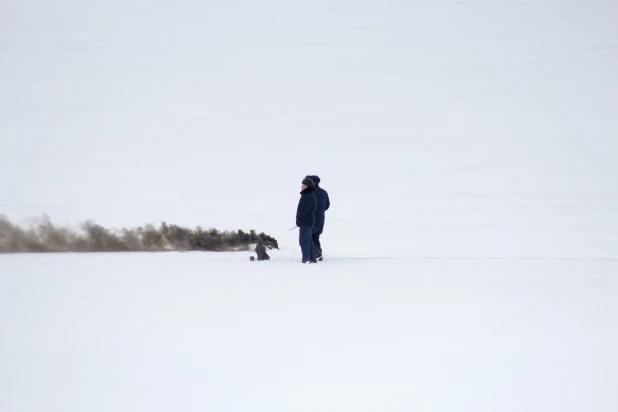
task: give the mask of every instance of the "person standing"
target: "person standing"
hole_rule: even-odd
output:
[[[299,228],[299,242],[302,253],[302,263],[317,263],[315,249],[312,239],[313,228],[316,221],[316,216],[317,200],[314,191],[314,183],[310,178],[305,178],[302,182],[301,193],[301,197],[298,205],[296,217],[296,224]]]
[[[317,202],[316,215],[316,222],[313,228],[312,239],[316,253],[316,257],[319,261],[323,260],[322,248],[320,240],[320,237],[323,232],[325,221],[325,211],[329,209],[330,205],[329,195],[326,190],[322,189],[319,185],[321,180],[317,175],[306,176],[313,181],[315,186],[315,194]]]

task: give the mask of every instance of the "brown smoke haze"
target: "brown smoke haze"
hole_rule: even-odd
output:
[[[250,250],[251,245],[260,243],[272,248],[278,248],[277,240],[263,233],[258,234],[253,230],[247,232],[241,231],[220,231],[216,229],[204,229],[198,226],[194,229],[163,223],[158,227],[150,225],[134,228],[110,229],[99,225],[92,221],[86,221],[80,225],[80,230],[54,225],[47,216],[38,219],[27,228],[14,224],[6,216],[0,215],[0,253],[65,252],[109,252],[196,250],[207,251],[233,251]]]

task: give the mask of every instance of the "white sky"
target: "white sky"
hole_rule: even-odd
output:
[[[606,224],[617,229],[618,127],[618,4],[613,1],[313,1],[300,2],[206,1],[4,1],[0,7],[0,212],[16,220],[43,213],[69,223],[91,218],[106,224],[135,224],[163,220],[220,226],[250,224],[256,216],[293,218],[299,182],[306,173],[319,174],[338,202],[332,217],[419,216],[437,204],[453,206],[453,211],[441,210],[443,219],[471,198],[507,205],[590,204],[590,208],[576,212],[583,226]],[[513,210],[494,219],[504,222],[513,220]],[[561,224],[567,224],[575,217],[569,211]]]

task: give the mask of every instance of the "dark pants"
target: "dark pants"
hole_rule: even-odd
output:
[[[312,240],[314,244],[316,251],[322,249],[320,241],[320,233],[313,233],[312,236]]]
[[[299,227],[299,242],[302,252],[302,257],[303,261],[315,261],[316,259],[315,248],[312,239],[312,227],[308,226]]]

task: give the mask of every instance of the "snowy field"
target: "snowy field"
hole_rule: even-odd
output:
[[[369,411],[613,411],[618,403],[618,332],[616,325],[618,282],[618,261],[427,259],[333,259],[314,267],[283,259],[250,266],[246,254],[172,253],[132,254],[5,256],[1,259],[0,309],[3,335],[2,344],[1,407],[3,411]]]
[[[7,0],[0,7],[0,214],[25,226],[44,213],[60,224],[76,225],[89,218],[106,227],[133,227],[149,223],[264,231],[280,241],[269,262],[249,262],[250,253],[202,253],[198,252],[0,255],[0,412],[326,411],[615,412],[618,408],[618,209],[618,7],[614,1],[371,1],[145,1]],[[325,262],[302,266],[293,225],[302,177],[317,173],[332,200],[323,237]]]

